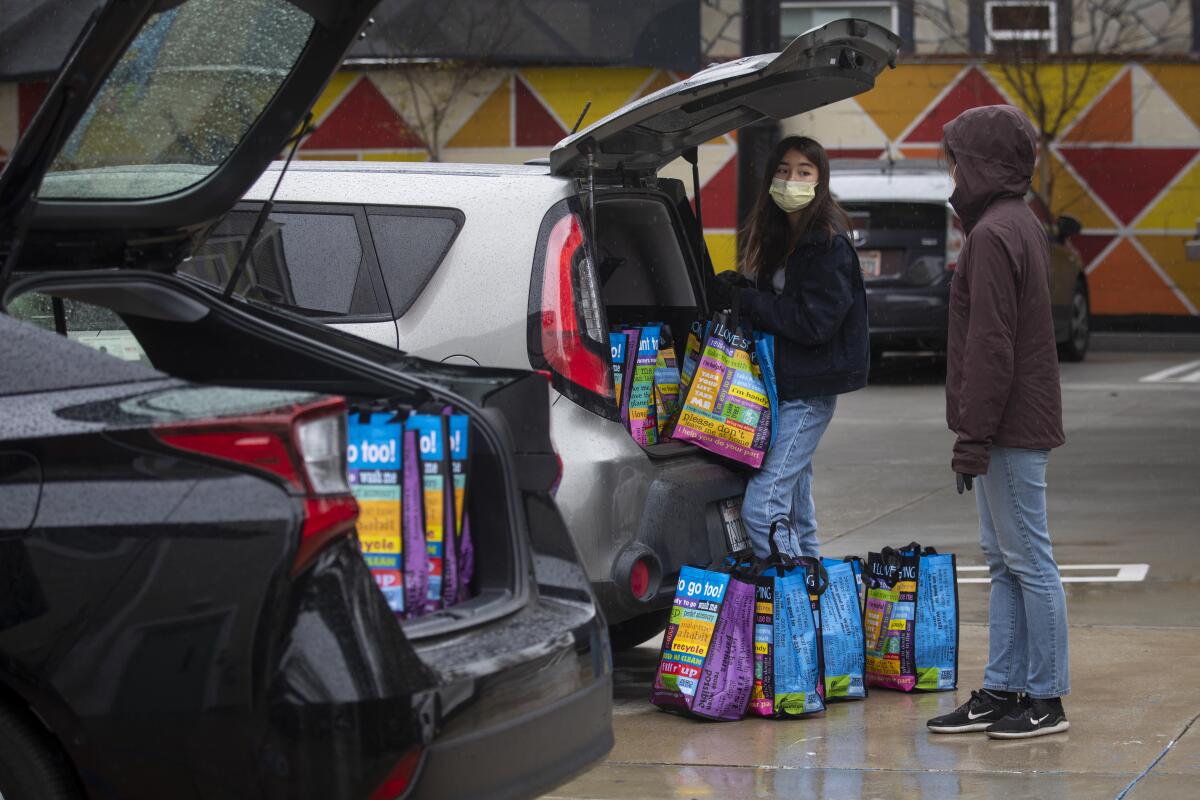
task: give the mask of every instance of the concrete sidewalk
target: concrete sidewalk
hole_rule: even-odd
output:
[[[1130,800],[1192,800],[1200,795],[1200,730],[1182,735],[1200,713],[1200,689],[1194,659],[1200,652],[1200,631],[1182,629],[1081,626],[1070,629],[1074,692],[1065,702],[1072,729],[1067,733],[1021,742],[995,742],[980,734],[941,736],[926,732],[923,721],[957,706],[980,681],[986,647],[986,627],[967,623],[961,629],[960,692],[910,695],[876,689],[865,702],[834,704],[824,714],[801,720],[745,720],[734,723],[706,723],[659,712],[647,702],[659,651],[651,643],[617,657],[616,745],[606,763],[546,797],[597,800],[645,798],[812,798],[850,800],[859,798],[1040,800],[1116,798],[1129,786]]]

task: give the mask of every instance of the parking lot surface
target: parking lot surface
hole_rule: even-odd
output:
[[[1196,798],[1200,792],[1200,686],[1195,663],[1200,654],[1200,457],[1200,353],[1093,352],[1085,363],[1062,367],[1064,418],[1069,443],[1051,455],[1048,493],[1051,533],[1066,583],[1071,629],[1072,694],[1065,703],[1072,727],[1068,733],[1021,742],[995,742],[979,734],[937,736],[925,732],[924,720],[958,706],[980,682],[986,653],[986,575],[978,543],[974,497],[956,495],[949,460],[952,437],[945,427],[941,368],[934,360],[892,359],[877,368],[869,389],[841,398],[833,423],[817,454],[815,491],[824,555],[841,556],[916,541],[959,555],[961,613],[960,690],[956,693],[911,695],[875,690],[865,703],[843,703],[810,720],[705,723],[662,713],[647,702],[659,652],[657,640],[616,656],[616,745],[605,763],[548,796],[555,798],[942,798],[1130,798],[1134,800]]]

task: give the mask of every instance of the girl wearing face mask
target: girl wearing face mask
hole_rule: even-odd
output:
[[[808,137],[787,137],[772,152],[759,196],[742,232],[742,253],[738,270],[710,279],[707,289],[711,307],[734,309],[756,329],[775,334],[779,403],[775,440],[761,468],[748,482],[742,514],[754,550],[759,557],[769,555],[769,531],[777,524],[776,543],[790,555],[818,556],[817,524],[812,494],[813,454],[834,413],[837,396],[866,386],[869,363],[869,346],[866,300],[859,261],[848,237],[850,222],[829,191],[829,161],[823,146]]]

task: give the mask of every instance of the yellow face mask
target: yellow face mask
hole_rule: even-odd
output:
[[[777,178],[772,180],[769,194],[781,210],[788,213],[800,210],[810,204],[815,196],[815,183],[804,181],[789,181]]]

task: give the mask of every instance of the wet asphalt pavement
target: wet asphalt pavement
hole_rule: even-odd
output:
[[[647,703],[658,654],[656,640],[615,657],[615,746],[605,763],[548,796],[555,798],[883,798],[917,800],[934,798],[1191,800],[1200,796],[1200,443],[1200,353],[1093,352],[1086,363],[1063,365],[1063,398],[1068,444],[1051,455],[1048,479],[1051,534],[1067,586],[1073,692],[1066,702],[1070,732],[1023,742],[994,742],[980,734],[937,736],[926,733],[923,720],[952,709],[978,687],[986,654],[987,582],[961,584],[960,687],[958,693],[912,695],[874,690],[867,702],[833,705],[822,715],[805,720],[704,723],[662,713]],[[984,578],[968,567],[982,565],[973,496],[957,496],[949,463],[952,438],[944,426],[943,367],[931,358],[888,359],[875,372],[870,389],[844,397],[817,455],[815,492],[824,555],[837,556],[916,541],[958,554],[961,578]]]

